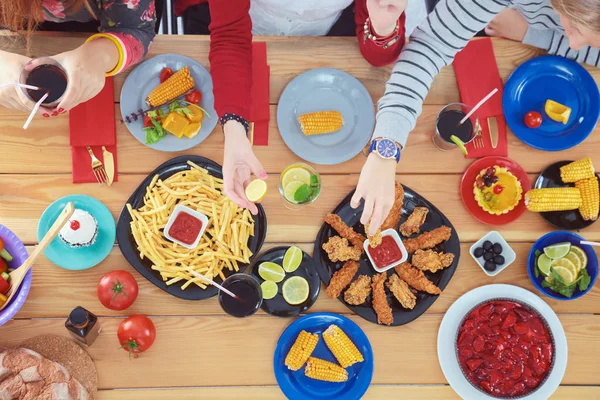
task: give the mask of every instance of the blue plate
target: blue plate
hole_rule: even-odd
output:
[[[276,378],[280,388],[288,399],[293,400],[343,399],[347,400],[360,399],[368,389],[373,375],[374,364],[372,348],[367,337],[360,327],[347,318],[337,314],[320,312],[307,315],[293,322],[282,334],[276,346],[274,357],[274,369]],[[319,334],[320,338],[312,356],[336,363],[336,359],[326,345],[321,335],[331,324],[336,324],[345,332],[354,343],[362,354],[365,360],[346,368],[349,375],[348,381],[341,383],[324,382],[306,377],[304,373],[304,367],[296,371],[289,370],[284,364],[285,357],[292,346],[301,330]]]
[[[537,149],[549,151],[556,151],[565,150],[577,145],[586,139],[596,126],[600,112],[600,95],[596,83],[590,74],[579,64],[566,58],[554,56],[544,56],[529,60],[518,67],[509,78],[505,85],[503,97],[503,108],[507,124],[516,136],[525,143]],[[543,109],[548,98],[572,108],[572,113],[567,125],[549,118]],[[528,128],[524,123],[524,115],[530,111],[537,111],[542,115],[543,119],[542,125],[535,129]]]
[[[76,209],[81,209],[90,213],[98,222],[98,234],[95,243],[88,247],[72,248],[65,243],[57,236],[43,253],[53,263],[62,268],[70,270],[85,270],[98,264],[106,258],[114,246],[116,234],[116,228],[114,218],[106,206],[94,198],[84,195],[70,195],[57,200],[50,205],[43,213],[38,225],[37,235],[39,242],[51,227],[68,202],[73,202]]]
[[[593,248],[589,245],[583,245],[579,242],[585,239],[580,236],[567,231],[554,231],[543,236],[534,243],[529,253],[527,270],[530,278],[535,287],[541,292],[547,296],[557,300],[574,300],[583,296],[593,288],[598,277],[598,258]],[[541,286],[544,276],[535,277],[535,263],[536,257],[535,253],[539,250],[542,254],[545,247],[562,242],[569,242],[573,245],[579,246],[586,254],[588,258],[588,263],[586,268],[591,280],[587,290],[583,291],[576,290],[572,297],[568,298],[549,289]]]
[[[371,138],[375,121],[375,114],[373,101],[369,93],[359,80],[344,71],[328,68],[318,68],[306,72],[293,79],[285,88],[280,98],[277,113],[277,122],[280,133],[287,146],[299,157],[311,163],[331,165],[341,163],[351,159],[363,150]],[[328,110],[339,111],[342,115],[344,123],[342,128],[336,132],[328,134],[306,136],[302,133],[298,120],[298,116],[305,113]]]
[[[145,110],[149,108],[145,101],[149,93],[161,83],[159,77],[162,69],[167,67],[177,71],[187,65],[196,84],[196,88],[202,93],[201,107],[207,111],[210,117],[205,114],[200,131],[195,137],[179,139],[170,133],[160,141],[147,147],[162,151],[173,152],[187,150],[199,144],[211,134],[218,121],[217,115],[214,109],[214,102],[212,78],[209,72],[198,62],[190,58],[175,54],[164,54],[152,58],[139,65],[129,74],[124,83],[120,97],[120,107],[122,118],[141,109]],[[138,118],[138,121],[123,122],[136,139],[146,145],[146,135],[143,124],[143,118]]]

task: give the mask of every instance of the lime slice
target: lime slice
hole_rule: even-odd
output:
[[[450,138],[452,142],[454,142],[461,150],[464,154],[464,155],[468,155],[468,152],[463,141],[460,140],[457,136],[453,135]]]
[[[571,251],[563,258],[572,262],[576,269],[575,275],[577,275],[582,268],[582,262],[578,255]]]
[[[285,300],[288,304],[293,305],[297,305],[302,303],[307,300],[310,290],[309,284],[305,278],[298,276],[292,276],[286,280],[283,284],[282,289],[282,293]]]
[[[298,269],[302,261],[303,257],[303,253],[301,249],[295,246],[291,246],[286,252],[284,256],[283,263],[283,268],[286,272],[291,273]]]
[[[286,199],[292,203],[297,203],[294,198],[296,191],[302,186],[306,184],[300,181],[293,181],[288,184],[288,185],[284,186],[284,195]]]
[[[297,181],[310,185],[310,177],[311,175],[309,171],[303,168],[299,167],[293,167],[288,170],[282,175],[281,179],[282,187],[286,188],[285,187],[292,182]]]
[[[544,254],[541,254],[538,259],[537,264],[538,262],[538,269],[543,275],[547,277],[550,276],[550,270],[552,261],[549,257]]]
[[[259,265],[258,272],[261,278],[267,281],[280,282],[285,278],[285,272],[282,267],[275,263],[271,262],[264,262]]]
[[[262,292],[263,296],[263,299],[268,300],[273,298],[277,295],[278,291],[278,284],[272,281],[264,281],[261,285]]]
[[[263,199],[267,192],[267,185],[266,181],[259,179],[255,179],[246,187],[245,192],[246,196],[250,202],[259,202]]]
[[[568,242],[561,242],[563,243],[558,243],[544,248],[544,252],[549,258],[554,259],[558,259],[562,258],[568,254],[571,248],[571,244]]]
[[[566,285],[572,284],[575,280],[576,274],[572,273],[575,267],[570,261],[565,259],[561,260],[556,260],[561,262],[555,266],[553,261],[552,268],[563,280]],[[569,264],[566,263],[570,263],[570,267]]]
[[[571,246],[571,253],[575,254],[580,258],[581,262],[581,269],[586,268],[588,262],[588,258],[584,250],[577,246]]]

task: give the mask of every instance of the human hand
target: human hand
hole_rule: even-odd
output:
[[[224,150],[223,176],[224,184],[224,191],[225,195],[242,208],[248,208],[253,215],[257,214],[258,210],[256,205],[248,200],[245,194],[245,188],[250,182],[252,173],[260,179],[267,179],[267,175],[264,169],[254,154],[250,143],[246,135],[244,127],[238,121],[228,121],[224,126],[225,143]]]
[[[0,74],[0,85],[19,82],[21,72],[24,67],[32,59],[17,54],[0,51],[0,63],[2,70],[2,74]],[[16,86],[8,86],[0,89],[0,106],[26,112],[31,112],[35,103],[24,94],[22,89]]]
[[[374,236],[389,213],[394,203],[395,191],[395,181],[396,159],[386,160],[373,153],[371,153],[362,169],[356,191],[353,196],[350,203],[352,208],[357,208],[360,204],[361,198],[365,201],[362,215],[360,221],[364,225],[369,224],[368,236]]]
[[[489,36],[496,37],[501,37],[519,42],[523,42],[529,26],[526,19],[516,10],[511,8],[506,8],[499,13],[488,25],[485,29],[485,33]]]
[[[373,29],[378,36],[389,36],[394,30],[399,18],[406,8],[407,4],[407,0],[367,0],[367,8],[369,16]]]

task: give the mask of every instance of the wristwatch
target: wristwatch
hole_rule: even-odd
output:
[[[400,159],[401,150],[401,146],[397,143],[391,139],[387,138],[377,138],[372,141],[369,151],[369,154],[374,151],[375,151],[378,156],[384,159],[393,159],[395,158],[398,163]]]

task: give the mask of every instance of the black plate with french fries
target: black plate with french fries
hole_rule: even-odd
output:
[[[404,191],[403,203],[399,223],[393,228],[398,230],[413,212],[415,208],[420,207],[428,209],[426,217],[420,226],[420,232],[409,235],[400,235],[405,245],[408,239],[415,239],[424,233],[439,229],[444,226],[450,228],[449,238],[441,243],[434,246],[431,250],[438,253],[453,254],[454,258],[442,269],[432,272],[426,270],[422,271],[427,281],[442,290],[446,287],[453,275],[458,265],[460,254],[460,242],[456,231],[446,216],[427,200],[409,188],[403,185]],[[388,284],[392,275],[396,275],[396,268],[392,269],[382,273],[387,275],[384,288],[385,292],[385,300],[390,307],[393,320],[382,324],[396,326],[407,324],[420,316],[436,301],[439,296],[416,290],[412,285],[408,284],[408,288],[412,294],[413,308],[409,309],[403,307],[400,302],[392,293]],[[364,301],[359,295],[362,304],[354,305],[348,303],[346,297],[347,292],[360,275],[365,275],[371,278],[377,274],[364,251],[358,261],[359,265],[358,270],[349,284],[345,285],[338,299],[351,310],[363,318],[374,323],[378,324],[378,317],[372,306],[373,296],[372,290]],[[316,238],[313,256],[322,282],[328,287],[334,273],[342,268],[344,262],[332,262],[329,255],[323,248],[323,244],[328,242],[330,238],[339,234],[328,223],[324,223]],[[363,203],[355,210],[349,205],[354,191],[351,191],[332,212],[340,217],[342,221],[360,235],[365,235],[365,228],[360,222],[363,207]],[[410,254],[407,261],[412,264],[414,256]],[[422,251],[429,251],[424,247]]]
[[[263,245],[266,236],[267,222],[264,209],[258,204],[259,215],[253,216],[246,210],[240,209],[222,195],[220,189],[222,174],[221,166],[206,158],[191,155],[176,157],[161,165],[149,175],[134,192],[121,212],[117,226],[117,240],[120,248],[127,261],[142,275],[156,286],[174,296],[186,300],[200,300],[216,296],[218,288],[210,285],[206,286],[202,280],[188,270],[193,270],[212,279],[218,283],[222,282],[223,278],[235,273],[235,265],[241,272],[247,267]],[[176,204],[184,204],[206,215],[210,221],[196,250],[189,250],[167,240],[161,232],[166,220]],[[219,220],[216,227],[213,223],[215,214]]]

